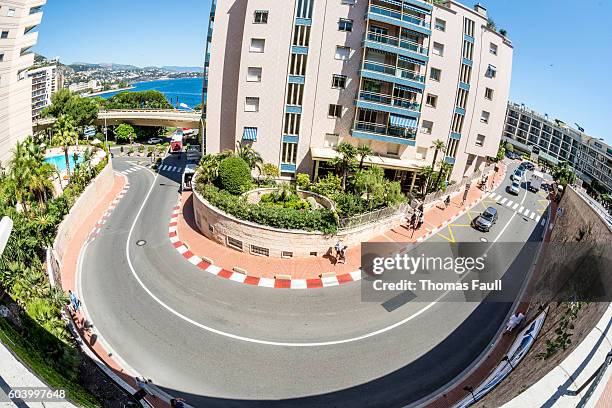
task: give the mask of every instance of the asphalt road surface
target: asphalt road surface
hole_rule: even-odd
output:
[[[506,302],[434,302],[400,301],[390,307],[384,302],[362,302],[359,283],[321,289],[283,290],[248,286],[213,276],[188,263],[170,244],[167,236],[170,213],[176,204],[183,161],[168,156],[159,174],[134,166],[134,159],[114,158],[115,171],[126,171],[131,187],[105,224],[100,236],[83,250],[78,290],[91,320],[103,341],[123,364],[173,395],[180,395],[192,405],[210,407],[292,406],[315,407],[323,406],[382,407],[403,406],[423,399],[457,377],[484,351],[507,318],[511,304]],[[544,197],[523,189],[518,197],[505,193],[506,181],[484,204],[499,208],[499,220],[489,233],[481,233],[469,227],[470,219],[485,207],[480,205],[426,242],[474,241],[479,242],[518,242],[537,241],[542,233],[542,222],[522,213],[528,208],[540,215],[546,207]],[[518,250],[507,259],[516,258],[516,275],[524,275],[531,260]]]

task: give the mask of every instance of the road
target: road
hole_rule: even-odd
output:
[[[359,283],[321,289],[283,290],[242,285],[204,272],[186,261],[170,244],[167,237],[169,217],[177,199],[181,171],[184,163],[170,156],[158,175],[135,165],[132,159],[114,158],[114,169],[125,172],[132,186],[108,220],[99,236],[83,250],[78,291],[96,329],[115,357],[171,394],[183,396],[193,406],[266,406],[328,406],[381,407],[402,406],[417,401],[451,381],[485,350],[507,317],[511,303],[444,302],[405,302],[392,308],[376,302],[362,302]],[[492,202],[499,210],[499,221],[486,235],[467,227],[472,212],[459,219],[446,230],[434,236],[427,242],[478,241],[484,235],[490,240],[513,242],[537,241],[542,232],[542,224],[517,213],[518,208]],[[541,213],[545,207],[541,197],[524,189],[517,198],[504,192],[506,183],[495,193],[524,207]]]

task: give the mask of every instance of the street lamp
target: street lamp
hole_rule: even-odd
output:
[[[0,256],[2,255],[5,248],[13,227],[13,222],[11,218],[4,216],[0,222]]]

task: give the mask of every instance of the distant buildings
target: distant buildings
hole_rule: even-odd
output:
[[[93,79],[85,82],[81,82],[73,83],[68,86],[68,89],[72,92],[78,93],[83,92],[90,90],[94,92],[100,91],[103,88],[99,81],[95,79]]]
[[[486,8],[479,5],[472,9],[456,1],[432,2],[413,0],[307,0],[259,1],[219,0],[213,4],[214,29],[209,33],[206,62],[209,67],[204,100],[215,101],[206,107],[207,128],[207,151],[212,153],[234,148],[236,143],[250,144],[262,154],[265,161],[279,165],[284,177],[291,178],[299,171],[315,176],[338,154],[335,148],[341,142],[368,146],[375,152],[365,163],[384,167],[387,177],[401,181],[405,190],[412,189],[424,166],[431,166],[434,155],[433,141],[439,139],[446,144],[446,153],[437,156],[453,166],[451,180],[458,181],[483,167],[488,156],[496,156],[503,125],[511,75],[513,48],[509,40],[489,26]]]
[[[63,76],[57,65],[50,65],[29,70],[28,74],[32,79],[32,120],[36,120],[40,118],[41,111],[43,109],[51,104],[51,96],[56,92],[63,87]]]
[[[612,192],[612,148],[601,140],[587,135],[583,132],[572,128],[559,119],[549,119],[548,115],[535,112],[521,104],[508,103],[505,124],[502,140],[511,143],[517,150],[537,155],[539,159],[555,165],[562,161],[566,161],[575,170],[579,177],[590,185],[595,181],[607,190]]]
[[[33,65],[34,55],[30,50],[37,42],[38,33],[34,29],[40,24],[42,17],[42,7],[47,0],[0,0],[0,162],[6,162],[10,157],[10,153],[16,142],[23,139],[32,133],[32,80],[28,75],[28,69]]]

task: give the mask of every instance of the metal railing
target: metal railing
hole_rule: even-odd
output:
[[[370,12],[410,23],[421,27],[430,28],[430,24],[423,19],[417,17],[409,13],[391,9],[377,5],[373,4],[370,7]]]
[[[416,129],[408,128],[401,128],[391,127],[384,124],[357,121],[355,124],[355,130],[371,133],[375,133],[399,138],[411,140],[416,137]]]
[[[392,105],[398,107],[415,111],[418,111],[421,105],[411,100],[395,97],[391,95],[383,94],[367,91],[359,91],[359,99],[365,101],[383,104],[388,105]]]
[[[465,189],[466,184],[475,182],[475,181],[480,179],[483,175],[487,175],[494,171],[495,164],[491,164],[480,170],[476,171],[472,176],[464,178],[460,183],[453,184],[448,186],[445,190],[436,191],[426,195],[423,201],[424,204],[429,204],[436,201],[441,200],[446,197],[453,194]]]
[[[420,44],[412,41],[374,32],[368,32],[367,36],[367,40],[379,43],[393,46],[409,50],[424,55],[428,55],[428,48],[424,47]]]
[[[381,73],[399,78],[412,80],[421,83],[425,83],[425,76],[417,72],[404,69],[390,65],[385,64],[368,60],[364,61],[363,69],[366,70]]]
[[[362,214],[340,219],[338,232],[342,232],[350,229],[369,224],[379,222],[383,220],[388,219],[397,215],[402,214],[408,215],[412,213],[412,209],[409,203],[407,202],[392,206],[383,208]]]

